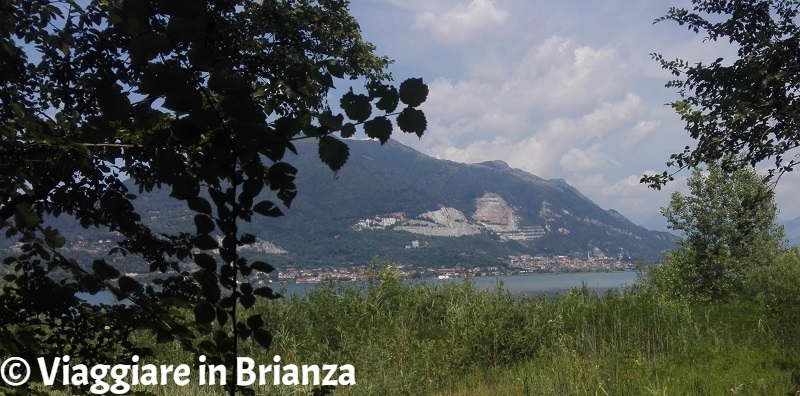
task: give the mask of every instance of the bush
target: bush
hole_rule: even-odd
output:
[[[699,254],[692,250],[670,250],[665,255],[665,259],[660,265],[649,268],[645,283],[649,287],[671,299],[695,302],[704,302],[721,300],[738,295],[742,290],[744,278],[741,261],[724,254],[709,256]]]
[[[750,294],[768,307],[789,306],[800,306],[800,250],[792,249],[778,255],[772,265],[755,268],[749,274],[746,287]]]

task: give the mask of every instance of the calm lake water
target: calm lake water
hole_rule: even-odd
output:
[[[529,296],[535,296],[543,293],[551,295],[558,293],[564,293],[573,287],[581,287],[585,284],[589,289],[601,294],[607,291],[619,289],[634,284],[637,276],[635,271],[617,271],[610,272],[563,273],[555,274],[532,274],[492,277],[479,277],[473,278],[474,285],[480,289],[494,288],[498,282],[502,282],[504,288],[514,294],[523,294]],[[268,285],[278,291],[282,290],[286,296],[297,294],[301,295],[317,286],[316,284],[273,283]],[[110,303],[115,300],[109,292],[102,292],[95,295],[82,295],[89,303]],[[442,282],[462,282],[464,279],[421,279],[405,281],[409,283],[429,283],[434,284]]]
[[[498,282],[502,282],[504,288],[514,294],[524,294],[528,296],[534,296],[542,293],[551,294],[567,292],[573,287],[581,288],[584,283],[591,290],[602,293],[632,285],[636,280],[637,275],[635,271],[616,271],[610,272],[560,273],[556,274],[531,274],[491,277],[474,277],[473,281],[476,287],[480,289],[494,288]],[[277,290],[285,287],[285,295],[302,294],[314,288],[316,284],[286,284],[279,283],[269,285]],[[418,279],[406,281],[403,283],[429,283],[434,284],[444,282],[463,282],[463,277],[453,279]]]
[[[636,281],[637,275],[635,271],[619,271],[614,272],[567,273],[555,274],[532,274],[496,277],[486,277],[474,278],[476,286],[480,288],[490,288],[495,286],[497,281],[502,281],[504,287],[512,293],[517,294],[521,293],[530,296],[545,293],[549,294],[568,291],[573,287],[581,288],[584,283],[591,290],[601,293],[622,288],[631,285]]]

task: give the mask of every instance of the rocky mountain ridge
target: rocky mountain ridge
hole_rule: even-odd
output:
[[[278,224],[279,229],[314,228],[308,225],[309,219],[334,222],[336,231],[329,234],[340,245],[338,250],[364,250],[365,246],[379,254],[411,260],[432,262],[452,253],[448,260],[459,261],[459,257],[475,257],[500,261],[517,254],[573,255],[585,257],[588,252],[599,251],[608,256],[634,260],[659,260],[663,251],[675,246],[676,237],[670,234],[647,230],[632,223],[616,211],[602,209],[563,180],[546,180],[510,166],[501,160],[473,164],[463,164],[429,157],[391,139],[383,146],[371,141],[348,141],[351,155],[347,165],[335,176],[317,164],[318,159],[301,153],[294,163],[299,168],[297,203]],[[434,257],[428,258],[419,253],[404,251],[415,240]],[[292,252],[292,242],[284,239],[276,232],[272,241]],[[346,251],[342,256],[355,257]],[[295,249],[308,249],[307,245]]]
[[[344,168],[335,174],[319,161],[314,141],[297,142],[298,155],[286,159],[300,170],[296,179],[298,195],[290,208],[283,208],[286,216],[278,218],[254,217],[253,222],[241,224],[240,231],[256,235],[257,245],[243,253],[263,259],[278,266],[311,267],[364,264],[377,255],[403,263],[435,267],[504,265],[513,256],[529,255],[587,257],[592,254],[629,260],[658,261],[664,250],[675,247],[676,236],[667,233],[651,231],[633,224],[616,211],[602,209],[563,180],[546,180],[498,161],[466,164],[432,158],[392,140],[383,145],[373,141],[348,140],[349,158]],[[139,196],[133,203],[156,232],[175,233],[193,230],[193,214],[183,202],[172,199],[167,191],[157,190]],[[103,230],[79,228],[62,223],[56,227],[65,231],[68,240],[91,246],[93,241],[110,239]],[[260,199],[273,199],[268,192]]]

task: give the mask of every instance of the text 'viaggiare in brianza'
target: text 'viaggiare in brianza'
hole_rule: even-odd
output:
[[[228,385],[228,369],[225,365],[206,364],[206,356],[201,355],[195,368],[188,364],[171,365],[163,364],[139,364],[140,358],[134,355],[129,364],[116,364],[112,365],[100,364],[89,366],[82,363],[73,364],[69,355],[49,359],[38,357],[33,368],[27,360],[17,357],[5,358],[0,365],[0,381],[5,385],[14,387],[23,385],[29,381],[33,370],[38,371],[44,386],[52,386],[56,384],[66,386],[90,386],[90,392],[94,394],[123,394],[129,392],[132,386],[160,386],[175,385],[180,387],[188,385],[194,381],[199,385]],[[247,357],[237,357],[234,382],[238,386],[263,386],[267,385],[284,386],[311,385],[316,386],[344,386],[355,385],[355,367],[351,364],[331,364],[313,365],[281,364],[281,356],[274,355],[272,364],[257,364],[254,359]]]

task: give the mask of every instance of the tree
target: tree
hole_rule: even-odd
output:
[[[664,261],[656,271],[656,283],[669,293],[679,297],[700,300],[719,300],[741,292],[747,276],[755,269],[769,266],[780,251],[783,243],[783,229],[775,225],[777,209],[773,199],[773,192],[758,173],[752,168],[736,170],[729,174],[718,164],[711,164],[706,175],[699,169],[694,169],[688,181],[689,195],[674,192],[669,205],[661,210],[670,224],[669,228],[682,232],[684,239],[679,242],[683,249],[668,252]]]
[[[269,287],[254,288],[247,280],[252,273],[273,271],[269,263],[247,261],[237,249],[255,241],[255,236],[240,232],[239,225],[255,216],[280,217],[297,194],[294,178],[298,170],[283,160],[288,150],[296,154],[295,139],[317,139],[319,158],[336,173],[348,159],[348,146],[336,136],[351,137],[359,126],[368,136],[386,143],[394,129],[393,115],[400,130],[422,136],[426,128],[425,114],[416,108],[426,100],[428,90],[421,79],[407,79],[398,88],[391,85],[387,58],[374,55],[374,46],[364,41],[345,0],[149,0],[93,1],[7,0],[0,5],[0,230],[22,242],[21,253],[4,258],[5,275],[0,296],[0,356],[39,357],[76,356],[86,364],[116,363],[147,352],[130,339],[133,330],[150,329],[160,342],[175,341],[188,351],[208,356],[208,364],[226,364],[233,379],[239,342],[251,339],[268,349],[272,338],[261,316],[244,314],[261,297],[278,297]],[[195,228],[174,234],[153,232],[136,210],[131,184],[141,192],[164,188],[193,212]],[[116,246],[88,263],[77,262],[62,250],[68,243],[48,221],[58,217],[74,218],[84,227],[103,227],[120,235]],[[135,255],[148,262],[150,270],[164,275],[155,285],[142,285],[107,262],[119,255]],[[132,304],[96,307],[85,303],[76,293],[95,293],[106,289]],[[345,83],[349,79],[363,83],[363,94],[350,89],[340,99],[341,114],[327,102],[335,81]],[[0,386],[2,393],[29,394],[33,389]]]
[[[682,118],[691,137],[697,140],[696,148],[685,147],[682,153],[673,154],[667,165],[682,168],[694,168],[704,163],[719,162],[724,170],[729,171],[747,164],[753,166],[765,160],[775,161],[768,175],[774,177],[793,170],[800,158],[790,152],[800,145],[800,28],[797,24],[800,6],[798,1],[773,0],[720,1],[704,0],[692,0],[694,7],[690,10],[674,7],[664,16],[654,22],[671,20],[697,33],[703,33],[708,41],[728,40],[737,51],[738,58],[730,62],[720,58],[708,64],[700,63],[693,64],[682,59],[668,60],[659,54],[651,54],[664,68],[677,77],[665,85],[669,88],[677,88],[681,99],[670,104]],[[643,176],[642,182],[658,189],[673,178],[675,172]]]

